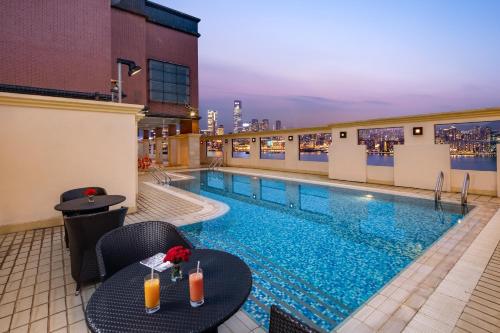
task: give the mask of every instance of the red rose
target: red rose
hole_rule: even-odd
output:
[[[181,262],[185,262],[189,261],[189,258],[191,254],[190,250],[185,248],[182,246],[175,246],[168,250],[163,260],[164,262],[169,261],[175,264],[177,264]]]
[[[84,191],[84,195],[89,196],[91,196],[96,195],[97,191],[93,188],[89,188]]]

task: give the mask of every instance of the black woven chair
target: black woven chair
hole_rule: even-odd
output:
[[[101,280],[104,281],[122,268],[161,252],[165,252],[172,247],[181,245],[187,248],[194,248],[192,244],[185,238],[175,226],[169,223],[160,221],[146,221],[125,226],[109,232],[100,239],[96,246],[96,252]]]
[[[86,282],[98,280],[100,276],[99,274],[96,255],[95,251],[97,242],[103,235],[112,230],[122,226],[128,209],[126,206],[122,208],[104,212],[74,216],[64,218],[67,229],[70,242],[71,272],[72,276],[77,283],[76,290],[76,294],[78,294],[82,282]]]
[[[84,193],[87,189],[92,188],[96,190],[96,195],[106,195],[107,193],[105,189],[100,187],[84,187],[70,190],[65,192],[60,195],[60,203],[71,200],[80,198],[85,197]],[[80,215],[80,212],[66,211],[62,211],[63,217],[68,216],[73,216]],[[107,211],[110,209],[107,207],[104,208],[98,209],[84,212],[87,214],[89,214]],[[69,246],[68,241],[69,241],[68,236],[66,225],[65,226],[65,244],[67,248]]]
[[[285,312],[275,305],[271,305],[270,318],[269,333],[320,333],[316,330],[301,322],[289,314]]]

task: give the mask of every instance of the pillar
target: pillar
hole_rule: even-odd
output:
[[[141,157],[149,157],[150,150],[150,146],[149,137],[150,133],[149,130],[145,129],[143,129],[143,139],[142,143],[143,147],[142,150],[143,156]]]
[[[183,119],[181,120],[180,121],[180,134],[188,134],[192,133],[192,120],[190,119]]]
[[[192,129],[192,133],[196,134],[200,133],[199,124],[199,119],[192,119],[192,126],[191,124]]]
[[[177,135],[177,125],[175,124],[168,124],[168,136],[172,136]]]
[[[162,134],[163,136],[162,129],[163,128],[158,127],[156,128],[155,129],[155,160],[156,164],[162,164],[162,155],[163,139]]]

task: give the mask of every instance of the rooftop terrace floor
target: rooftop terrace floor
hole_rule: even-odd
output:
[[[500,332],[500,241],[500,216],[495,214],[500,205],[500,198],[470,195],[469,202],[476,206],[462,222],[447,233],[422,256],[350,317],[338,328],[339,332],[469,332]],[[83,286],[80,296],[74,296],[75,284],[70,274],[69,250],[64,247],[64,231],[61,226],[0,235],[0,332],[87,332],[84,316],[84,308],[98,284]],[[147,184],[150,180],[147,175],[141,175],[139,181],[138,212],[127,215],[126,224],[149,220],[164,220],[179,225],[201,221],[224,213],[227,207],[211,200],[174,188],[163,189]],[[343,186],[369,188],[376,191],[386,191],[432,199],[432,191],[394,187],[390,186],[331,181],[325,176],[310,175],[237,168],[224,168],[225,171],[278,177]],[[239,312],[219,328],[220,333],[232,333],[263,332],[261,328],[243,312]],[[459,201],[459,194],[443,193],[443,200]],[[181,177],[173,175],[173,179]]]

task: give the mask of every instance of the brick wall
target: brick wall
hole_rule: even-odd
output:
[[[15,1],[2,1],[0,13],[0,57],[2,61],[0,68],[0,83],[87,92],[109,93],[111,50],[110,15],[110,1],[94,0],[53,0],[47,1],[17,0]]]

